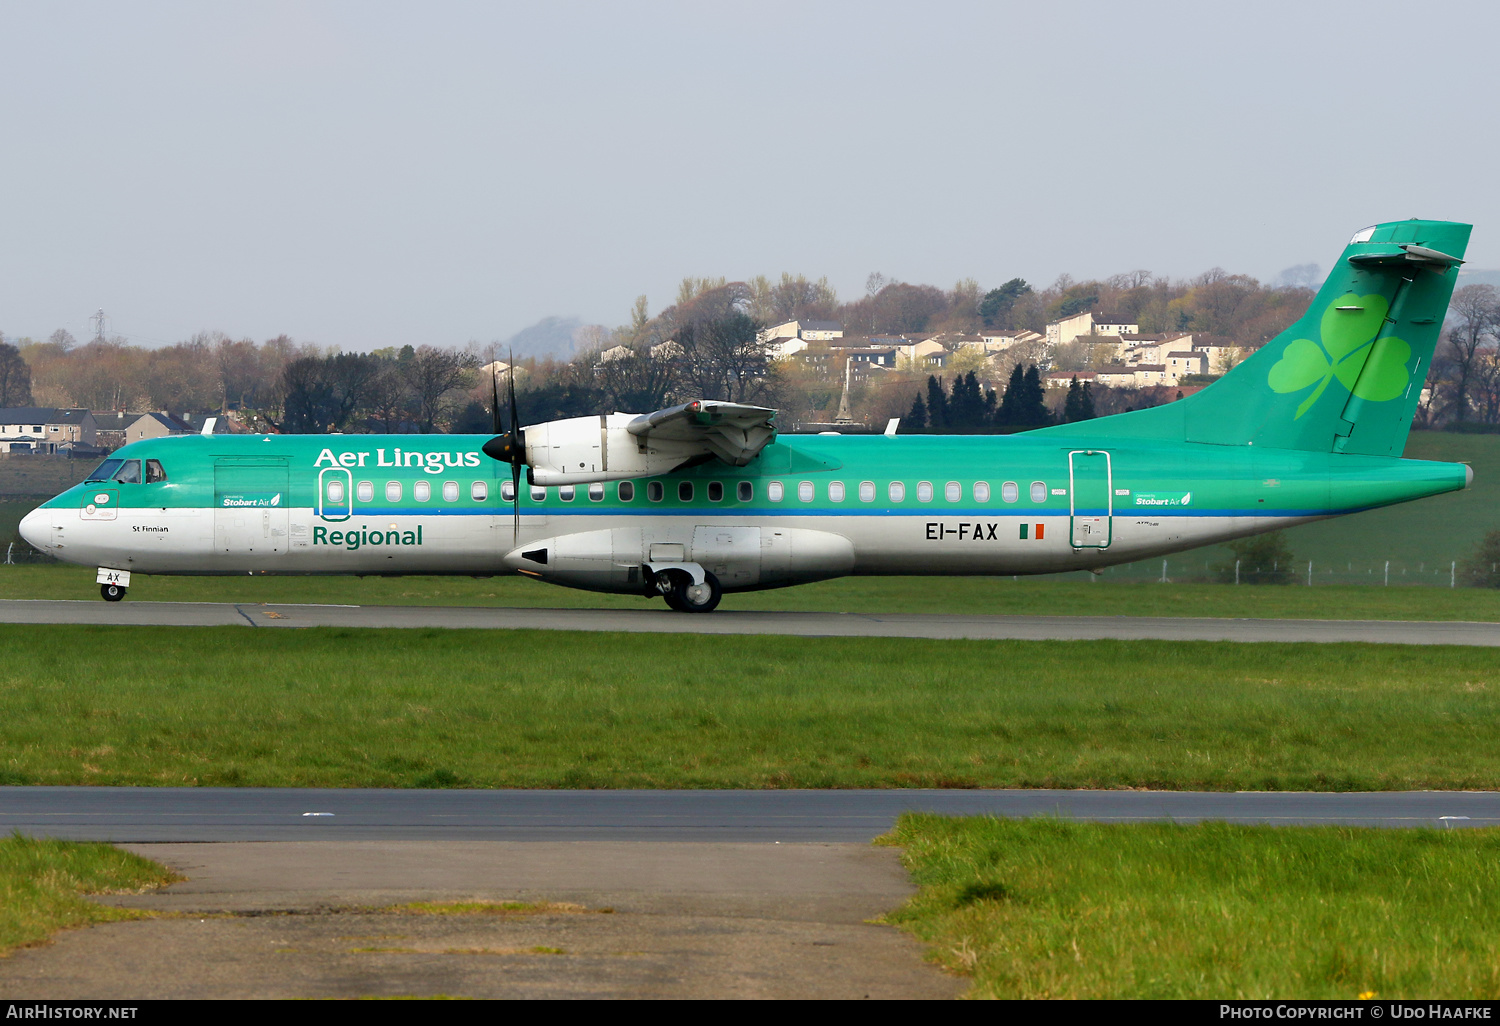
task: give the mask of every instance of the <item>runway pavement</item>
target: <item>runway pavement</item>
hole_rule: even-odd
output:
[[[902,811],[1013,816],[1045,816],[1112,822],[1219,820],[1271,824],[1341,824],[1398,827],[1471,827],[1500,825],[1500,792],[1207,792],[1020,790],[667,791],[254,789],[43,787],[0,787],[0,836],[18,830],[27,834],[114,842],[331,841],[560,841],[865,842],[888,830]]]
[[[1026,640],[1144,639],[1255,642],[1358,642],[1500,646],[1500,624],[1479,622],[1052,616],[946,615],[907,613],[875,614],[722,610],[706,615],[681,614],[664,609],[629,610],[160,602],[120,601],[0,600],[0,622],[27,623],[282,627],[531,629],[660,633],[751,634],[816,637],[896,637],[933,639]]]

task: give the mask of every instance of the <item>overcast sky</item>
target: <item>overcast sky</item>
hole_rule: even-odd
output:
[[[1380,220],[1419,216],[1475,222],[1471,267],[1500,267],[1499,5],[1492,3],[976,3],[650,2],[173,3],[0,0],[0,327],[7,335],[90,334],[89,315],[102,306],[114,330],[146,345],[178,341],[203,328],[262,339],[278,334],[345,348],[500,339],[549,314],[617,324],[642,292],[655,312],[670,302],[683,275],[826,274],[846,299],[860,295],[869,272],[946,286],[972,275],[987,289],[1016,275],[1038,283],[1143,268],[1180,277],[1217,265],[1264,278],[1308,261],[1326,269],[1354,230]]]

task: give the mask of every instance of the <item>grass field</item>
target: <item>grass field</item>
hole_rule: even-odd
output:
[[[4,626],[0,628],[0,783],[452,787],[1114,787],[1300,790],[1500,787],[1500,664],[1489,649],[1423,646],[1126,642],[1055,643],[634,635],[513,631],[378,630]]]
[[[1133,582],[1095,583],[1071,578],[848,578],[780,590],[725,596],[722,610],[834,611],[868,613],[1189,616],[1204,617],[1500,621],[1500,590],[1468,588],[1285,587]],[[137,575],[125,601],[187,601],[307,603],[343,603],[365,605],[448,605],[558,608],[665,609],[661,600],[597,594],[547,585],[518,576],[481,579],[458,577],[351,578],[347,577],[172,577]],[[0,567],[0,599],[68,599],[100,601],[93,568],[56,565]]]
[[[935,961],[974,980],[970,996],[1004,998],[1350,999],[1358,997],[1495,999],[1500,996],[1500,831],[1250,827],[1225,825],[1100,825],[1041,820],[951,819],[910,815],[885,840],[899,845],[921,891],[908,904],[885,918],[925,940]]]
[[[84,897],[89,894],[135,892],[173,882],[175,875],[152,862],[105,844],[36,840],[14,835],[0,840],[0,956],[17,947],[39,943],[58,929],[141,917],[144,913],[96,904]]]

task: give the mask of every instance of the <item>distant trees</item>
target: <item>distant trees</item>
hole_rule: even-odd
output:
[[[1003,396],[997,396],[995,391],[983,388],[974,371],[955,376],[950,393],[938,377],[929,374],[925,392],[916,394],[902,427],[911,432],[954,433],[984,433],[1002,431],[1009,428],[1046,426],[1053,419],[1045,404],[1045,396],[1039,373],[1034,364],[1027,370],[1017,363]]]
[[[1092,419],[1096,417],[1090,382],[1084,382],[1081,386],[1076,375],[1070,381],[1063,413],[1063,421],[1069,423]]]
[[[1493,530],[1486,533],[1470,556],[1460,564],[1459,573],[1464,583],[1469,586],[1495,588],[1500,586],[1500,530]]]
[[[0,407],[24,407],[32,405],[31,377],[30,367],[22,357],[19,350],[16,346],[0,342]]]
[[[1226,546],[1235,558],[1216,567],[1216,576],[1221,583],[1267,584],[1291,584],[1294,578],[1294,555],[1281,530],[1228,542]]]
[[[1456,290],[1450,303],[1450,311],[1456,320],[1446,333],[1443,354],[1447,369],[1448,406],[1452,420],[1461,422],[1467,420],[1471,412],[1471,399],[1476,377],[1484,377],[1484,352],[1486,348],[1493,349],[1500,327],[1500,297],[1494,287],[1486,284],[1475,284]]]
[[[1011,327],[1007,322],[1018,298],[1033,292],[1032,287],[1022,278],[1013,278],[1000,286],[987,292],[979,303],[977,311],[981,318],[985,327],[996,328]]]

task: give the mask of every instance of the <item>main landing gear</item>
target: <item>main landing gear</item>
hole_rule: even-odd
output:
[[[717,578],[711,573],[705,571],[703,584],[694,584],[691,575],[682,570],[669,570],[658,574],[657,587],[671,609],[681,612],[707,613],[715,610],[722,597],[722,588]]]
[[[112,602],[117,602],[122,600],[125,596],[127,589],[121,585],[110,583],[105,583],[100,586],[101,594],[104,600]]]

